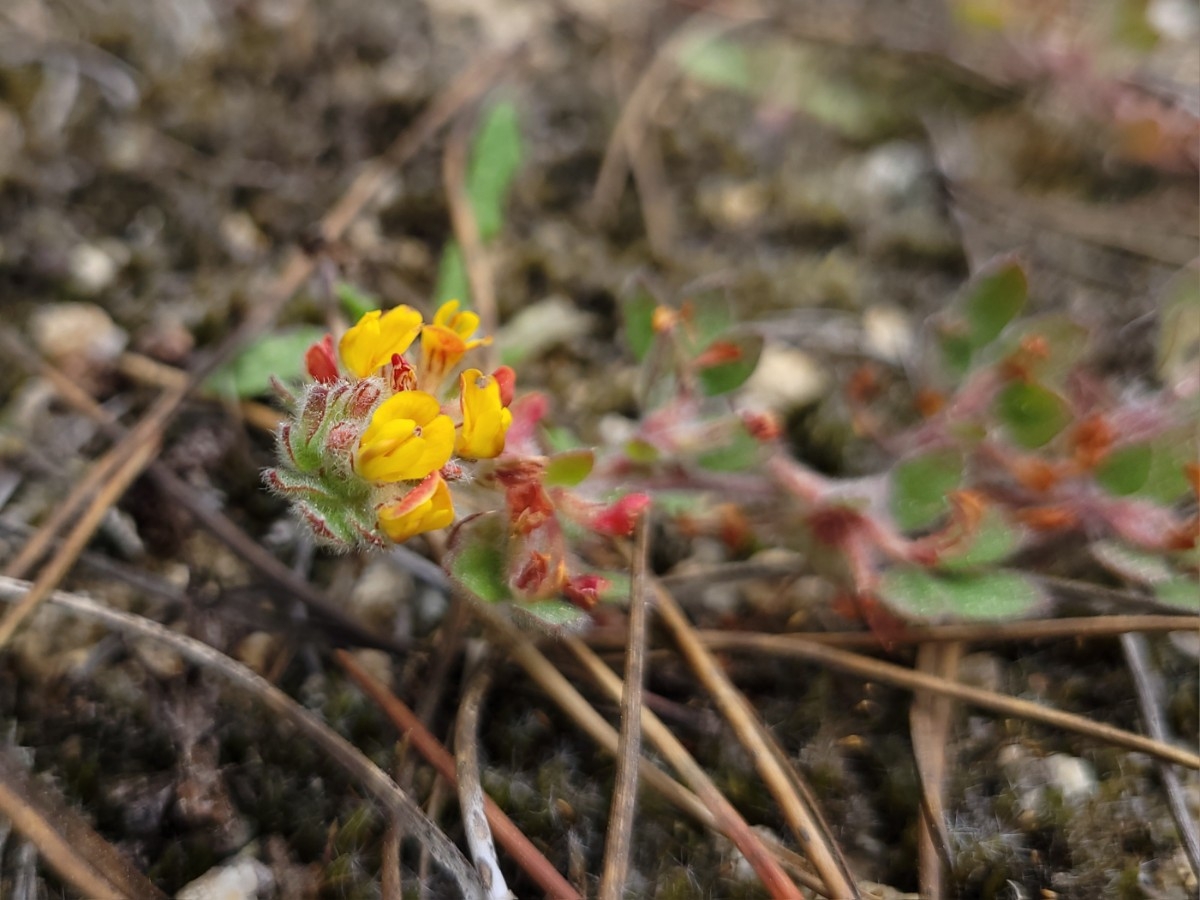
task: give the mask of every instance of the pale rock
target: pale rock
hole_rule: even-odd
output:
[[[126,332],[115,324],[107,312],[95,304],[70,302],[41,306],[32,315],[29,327],[34,345],[41,354],[59,363],[106,363],[114,361],[124,349],[128,340]]]
[[[1095,795],[1098,788],[1098,783],[1094,769],[1088,762],[1080,758],[1064,754],[1056,753],[1048,756],[1042,761],[1049,786],[1057,788],[1065,801],[1069,804],[1081,803]]]
[[[100,293],[111,286],[120,270],[121,264],[117,256],[110,252],[111,248],[95,243],[84,242],[73,247],[69,253],[67,264],[69,277],[72,288],[84,295],[92,296]]]
[[[565,296],[552,296],[524,308],[500,329],[496,339],[498,345],[506,349],[506,360],[510,356],[517,360],[532,358],[554,347],[569,343],[587,335],[593,327],[593,317],[577,309]]]
[[[910,321],[904,311],[889,305],[873,305],[864,312],[863,323],[867,347],[875,356],[893,363],[901,363],[911,356],[914,346],[914,336]]]
[[[182,888],[175,895],[178,900],[253,900],[261,896],[269,896],[275,890],[274,878],[270,868],[258,860],[250,857],[242,857],[233,862],[215,867]]]
[[[766,409],[784,412],[817,400],[826,392],[829,384],[829,375],[809,353],[769,341],[764,346],[757,369],[743,388],[743,399],[747,408]]]

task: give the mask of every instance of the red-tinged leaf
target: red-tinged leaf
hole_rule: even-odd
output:
[[[733,391],[746,382],[753,373],[758,363],[763,347],[763,338],[756,334],[745,334],[717,342],[721,346],[715,355],[723,360],[698,368],[697,377],[701,388],[706,395],[715,396]],[[700,355],[701,359],[708,351],[707,349]]]

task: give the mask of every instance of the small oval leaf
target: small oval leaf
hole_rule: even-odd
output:
[[[590,473],[593,467],[595,458],[593,451],[589,449],[577,449],[556,454],[548,459],[543,480],[546,486],[572,487],[582,482]]]
[[[898,527],[903,531],[912,531],[929,527],[948,510],[947,495],[958,487],[962,479],[963,458],[957,451],[947,450],[927,454],[902,462],[892,470],[891,512]]]
[[[937,575],[915,565],[892,568],[883,574],[878,591],[880,598],[902,615],[922,619],[999,620],[1017,618],[1028,614],[1041,605],[1044,596],[1036,584],[1021,574],[1013,572],[989,572]]]
[[[1055,437],[1071,421],[1071,413],[1065,401],[1056,393],[1038,384],[1021,382],[1013,382],[1002,390],[996,400],[995,411],[1015,441],[1025,447],[1031,449],[1043,446]]]

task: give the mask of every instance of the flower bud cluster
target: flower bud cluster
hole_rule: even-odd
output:
[[[439,397],[444,383],[469,350],[490,342],[490,338],[472,338],[479,325],[478,316],[451,300],[438,310],[432,323],[424,323],[421,313],[407,306],[368,313],[342,336],[335,350],[331,335],[309,348],[304,361],[314,381],[298,400],[278,436],[279,466],[263,473],[267,486],[287,499],[321,542],[344,549],[396,542],[452,524],[455,516],[449,483],[466,477],[465,462],[500,456],[512,414],[513,373],[507,366],[490,375],[471,367],[459,373],[457,399],[445,404]],[[419,347],[415,366],[405,355],[414,345]]]

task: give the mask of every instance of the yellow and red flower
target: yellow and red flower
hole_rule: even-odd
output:
[[[425,390],[435,390],[469,350],[492,343],[490,337],[472,338],[480,323],[480,317],[470,310],[460,310],[460,301],[451,300],[444,303],[435,314],[433,323],[421,328],[421,357],[418,381]]]
[[[357,324],[345,332],[339,343],[339,353],[344,366],[358,378],[365,378],[375,374],[380,368],[391,362],[394,355],[404,353],[421,332],[422,318],[421,313],[403,304],[385,312],[376,310],[366,313]]]
[[[460,402],[462,413],[462,426],[455,445],[456,453],[462,457],[477,459],[490,459],[499,456],[504,450],[506,433],[512,421],[512,412],[503,405],[502,387],[496,377],[483,374],[481,370],[472,368],[464,371],[460,377]]]
[[[354,461],[355,471],[367,481],[381,483],[423,479],[446,464],[453,453],[455,436],[454,424],[449,417],[441,413],[438,401],[431,395],[423,391],[412,390],[395,394],[376,408],[367,427],[362,434]]]
[[[434,472],[425,477],[419,484],[397,501],[380,505],[376,510],[378,527],[394,542],[402,542],[418,534],[446,527],[454,521],[454,511],[448,485],[438,472]]]

